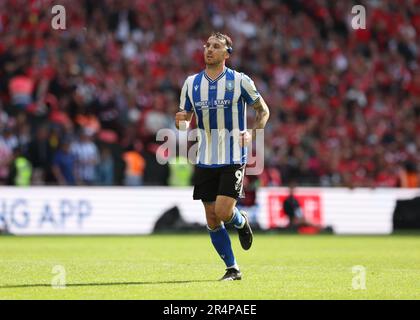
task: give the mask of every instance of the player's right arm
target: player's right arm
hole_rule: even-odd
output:
[[[192,120],[193,113],[191,110],[190,112],[184,111],[179,111],[181,112],[177,112],[175,116],[175,124],[178,130],[179,128],[179,122],[182,121],[186,121],[187,123],[187,127],[188,127],[191,120]]]
[[[188,122],[186,127],[188,127],[190,122],[192,119],[193,113],[191,100],[189,94],[189,85],[192,85],[192,83],[189,84],[189,79],[191,78],[187,78],[187,80],[185,81],[181,91],[180,98],[180,103],[179,107],[180,111],[176,113],[175,118],[175,124],[178,130],[180,128],[179,125],[180,121],[184,121]]]

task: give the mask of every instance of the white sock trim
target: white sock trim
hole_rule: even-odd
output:
[[[238,264],[235,263],[233,266],[230,266],[226,268],[229,269],[233,268],[239,271],[240,270]]]
[[[235,226],[235,228],[240,229],[242,229],[244,226],[246,222],[245,216],[244,218],[243,216],[243,220],[242,224],[238,227],[239,226]]]
[[[216,229],[211,229],[207,224],[206,226],[207,230],[210,232],[216,232],[223,228],[224,226],[222,223],[221,225],[215,228]]]
[[[235,217],[235,209],[232,213],[232,215],[231,219],[227,222],[225,223],[230,224],[231,224]]]

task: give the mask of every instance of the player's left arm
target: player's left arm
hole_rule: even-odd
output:
[[[248,105],[253,107],[256,112],[256,116],[255,123],[252,129],[252,139],[255,140],[257,131],[259,130],[263,130],[269,118],[270,112],[268,107],[266,103],[258,91],[253,81],[247,76],[243,74],[241,81],[241,90],[242,96]],[[246,145],[251,139],[248,133],[244,133],[243,138]]]
[[[255,141],[257,134],[258,131],[264,129],[270,115],[270,112],[268,107],[266,103],[262,97],[259,97],[258,100],[253,103],[252,106],[256,112],[256,117],[254,125],[252,129],[252,136],[246,131],[242,133],[241,134],[240,144],[243,145],[247,145],[253,140]]]
[[[256,116],[255,123],[253,128],[253,132],[257,129],[264,129],[267,122],[269,118],[270,114],[269,108],[263,98],[260,96],[258,100],[252,105],[253,108],[256,112]]]

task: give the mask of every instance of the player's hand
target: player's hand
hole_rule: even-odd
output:
[[[187,118],[188,120],[188,115],[186,111],[180,111],[182,112],[177,112],[175,116],[175,124],[178,129],[180,129],[179,125],[180,123],[180,121],[188,121]]]
[[[240,137],[239,142],[240,146],[243,147],[249,145],[252,139],[252,137],[250,133],[246,130],[246,131],[240,133]]]
[[[188,119],[188,116],[186,111],[181,111],[176,113],[175,118],[176,122],[183,121]]]

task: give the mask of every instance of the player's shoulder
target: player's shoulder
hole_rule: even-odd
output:
[[[190,80],[190,81],[196,78],[196,77],[204,74],[204,70],[201,71],[187,76],[186,81]]]
[[[242,83],[243,80],[245,80],[252,83],[252,79],[245,73],[244,72],[233,69],[227,68],[227,71],[225,72],[232,74],[236,79],[236,77],[240,79],[241,83]]]
[[[243,80],[247,81],[251,83],[253,83],[253,81],[247,74],[243,73],[241,73],[242,79]]]
[[[193,83],[195,78],[199,73],[195,73],[197,74],[188,75],[184,81],[184,88],[191,86],[192,86]]]
[[[229,68],[230,67],[226,67],[226,73],[229,74],[240,77],[242,77],[242,75],[243,73],[237,70]]]
[[[254,81],[245,73],[244,72],[240,72],[241,81],[241,85],[246,87],[251,86],[255,85],[254,84]]]
[[[232,69],[229,69],[228,67],[228,72],[234,73],[233,74],[241,79],[241,81],[244,80],[251,82],[252,82],[252,79],[245,73],[244,72]]]
[[[195,76],[198,74],[194,74],[192,75],[188,75],[185,80],[185,82],[188,82],[195,78]]]

